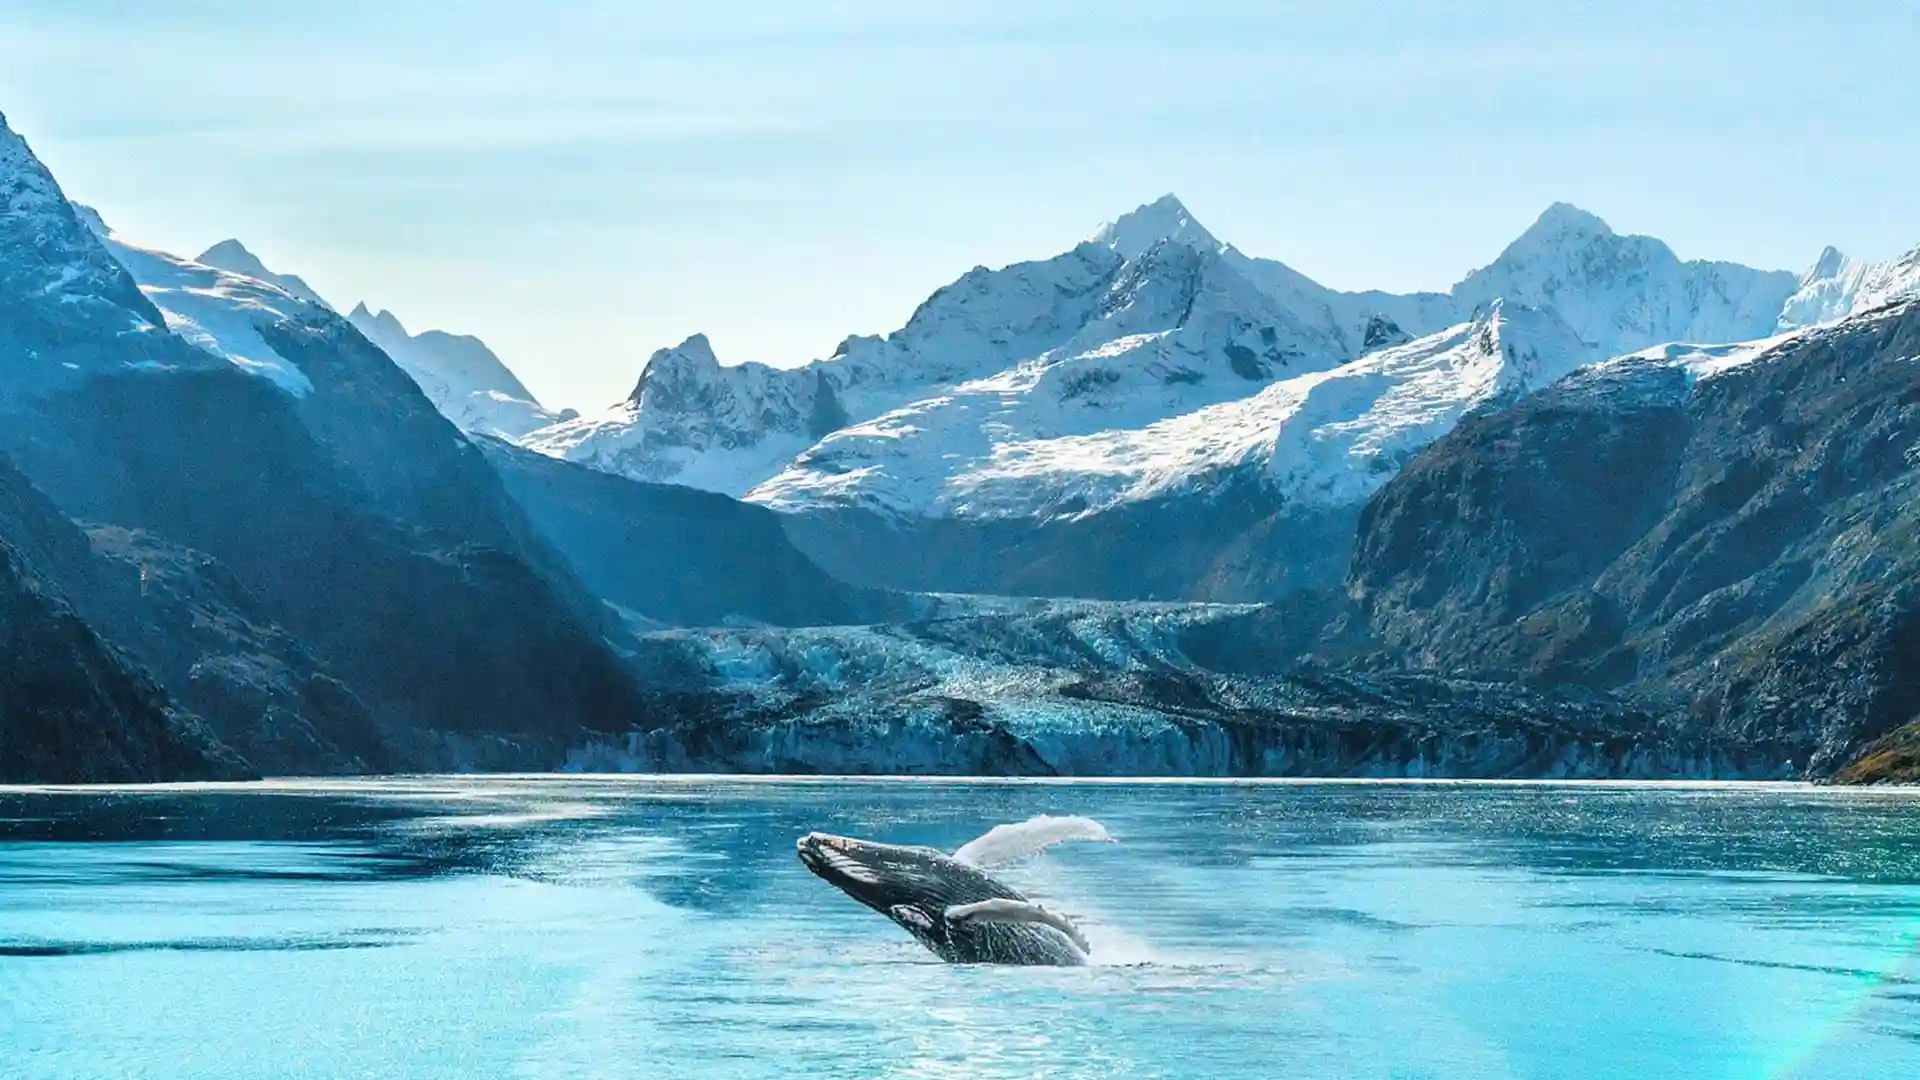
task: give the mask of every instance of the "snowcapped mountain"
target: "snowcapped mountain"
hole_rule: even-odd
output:
[[[832,357],[793,369],[720,365],[704,335],[652,355],[630,399],[606,412],[531,434],[527,447],[643,479],[666,480],[742,495],[782,472],[796,456],[835,431],[893,447],[892,461],[914,452],[896,438],[901,424],[934,423],[959,435],[977,430],[997,402],[1014,411],[996,422],[1030,433],[1070,434],[1148,422],[1208,403],[1243,396],[1283,374],[1324,369],[1352,355],[1326,310],[1292,304],[1257,284],[1178,205],[1161,201],[1103,228],[1096,238],[1052,259],[970,271],[928,298],[902,328],[884,337],[849,337]],[[820,446],[821,463],[848,448]]]
[[[1563,203],[1554,205],[1490,265],[1472,273],[1452,290],[1457,303],[1474,307],[1498,299],[1554,310],[1600,357],[1619,355],[1667,342],[1733,342],[1769,336],[1797,283],[1790,273],[1759,271],[1732,263],[1679,260],[1667,245],[1650,237],[1617,235],[1600,218]]]
[[[411,335],[395,315],[385,310],[374,313],[362,302],[350,312],[347,320],[384,351],[419,385],[441,412],[464,430],[513,439],[578,415],[569,410],[557,412],[545,408],[486,344],[476,337],[431,330]]]
[[[107,251],[133,276],[145,298],[161,311],[168,330],[199,349],[252,374],[267,378],[291,395],[302,396],[312,391],[312,382],[297,364],[276,350],[261,333],[261,323],[300,316],[322,308],[265,280],[231,272],[132,243],[101,223],[101,238]]]
[[[1503,388],[1669,341],[1741,341],[1770,334],[1796,284],[1792,276],[1723,263],[1682,261],[1657,239],[1615,234],[1600,218],[1558,203],[1494,260],[1446,293],[1349,293],[1326,288],[1280,262],[1246,255],[1212,234],[1171,194],[1101,226],[1091,239],[1057,258],[972,271],[932,295],[896,333],[848,339],[833,356],[795,369],[721,365],[704,335],[652,355],[630,399],[610,410],[527,435],[524,446],[633,477],[710,488],[793,513],[854,507],[893,519],[1082,517],[1121,502],[1206,486],[1218,469],[1236,470],[1269,447],[1267,473],[1291,497],[1318,489],[1363,499],[1401,454],[1445,431],[1463,410],[1487,400],[1486,379]],[[1497,343],[1500,361],[1468,359],[1481,337]],[[1317,433],[1296,443],[1282,429]],[[1280,481],[1301,476],[1298,493]]]
[[[296,298],[331,309],[330,305],[298,275],[274,273],[257,256],[236,239],[228,239],[215,244],[192,260],[198,263],[272,284]]]
[[[60,388],[88,375],[137,367],[182,367],[211,362],[204,355],[183,348],[163,329],[163,315],[141,292],[130,274],[104,248],[92,229],[98,215],[69,203],[54,178],[0,114],[0,358],[6,359],[5,378],[0,380],[0,398],[26,397]]]
[[[1136,256],[1160,241],[1169,241],[1213,252],[1291,312],[1295,319],[1336,341],[1349,357],[1446,327],[1463,317],[1458,305],[1450,295],[1438,293],[1395,294],[1373,291],[1349,293],[1327,288],[1277,260],[1250,256],[1217,239],[1196,221],[1177,197],[1169,193],[1098,229],[1091,241],[1130,258]]]
[[[147,315],[152,309],[140,299],[124,270],[95,243],[82,213],[67,201],[53,177],[0,114],[0,242],[0,294],[72,297],[75,303],[88,296],[108,297],[131,312]]]
[[[1777,323],[1780,331],[1827,324],[1920,294],[1920,247],[1894,260],[1878,263],[1860,263],[1846,256],[1829,246],[1799,282],[1797,291],[1787,301]]]
[[[675,347],[654,352],[629,398],[603,413],[580,416],[530,434],[520,441],[526,448],[634,479],[674,483],[739,497],[816,440],[846,422],[831,383],[816,372],[774,369],[757,363],[722,367],[705,335],[695,335]]]
[[[572,410],[556,412],[543,407],[504,363],[479,338],[433,330],[410,334],[395,315],[385,310],[375,313],[362,302],[347,315],[347,320],[400,366],[426,394],[438,409],[463,430],[512,439],[574,417]],[[275,272],[238,240],[229,239],[212,246],[191,262],[150,252],[133,257],[172,263],[176,268],[194,265],[225,271],[227,275],[270,285],[282,293],[330,311],[336,310],[299,276]],[[224,279],[216,288],[234,297],[249,290]],[[200,286],[188,283],[176,307],[191,303]],[[236,325],[226,339],[244,337],[245,329]],[[261,297],[249,294],[246,299],[257,304]]]
[[[1459,326],[1339,366],[1274,381],[1256,393],[1186,409],[1146,424],[1099,426],[1109,415],[1095,408],[1081,412],[1081,430],[1062,430],[1060,396],[1034,392],[1017,377],[988,379],[830,436],[749,495],[749,500],[792,512],[832,502],[919,516],[1038,517],[1093,514],[1127,503],[1204,491],[1226,473],[1256,470],[1285,498],[1315,502],[1363,501],[1407,457],[1446,431],[1470,408],[1536,389],[1588,361],[1590,352],[1554,314],[1497,303]],[[1058,383],[1070,387],[1088,381],[1088,357],[1078,357]],[[915,452],[919,440],[936,441],[940,453]],[[1020,415],[1045,409],[1050,414],[1037,423]],[[1103,391],[1124,379],[1097,380]]]

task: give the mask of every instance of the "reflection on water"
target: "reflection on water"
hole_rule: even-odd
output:
[[[1889,1077],[1920,1068],[1920,794],[1775,788],[1422,784],[1087,784],[549,778],[428,779],[200,788],[0,792],[0,1068],[6,1078],[599,1077]],[[891,925],[811,877],[793,856],[793,838],[812,829],[954,848],[994,824],[1042,813],[1087,815],[1104,822],[1120,843],[1062,847],[1008,875],[1082,921],[1100,963],[1082,970],[944,966]]]

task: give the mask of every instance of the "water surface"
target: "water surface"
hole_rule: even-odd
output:
[[[432,778],[407,780],[82,792],[0,790],[0,1075],[23,1080],[230,1078],[1284,1077],[1878,1077],[1920,1075],[1920,794],[1795,788],[1449,784],[1175,784]],[[1005,876],[1082,918],[1100,964],[1071,970],[948,966],[803,870],[792,842],[812,828],[952,849],[992,825],[1044,813],[1082,813],[1106,823],[1119,844],[1065,846]]]

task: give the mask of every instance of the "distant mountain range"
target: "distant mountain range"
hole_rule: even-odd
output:
[[[1594,215],[1557,203],[1495,259],[1444,294],[1342,293],[1217,240],[1171,195],[1102,226],[1088,242],[1049,260],[971,271],[926,300],[901,329],[883,338],[851,337],[829,358],[793,369],[721,365],[703,335],[651,356],[627,402],[521,436],[522,446],[631,477],[699,486],[780,510],[796,540],[827,569],[865,586],[1126,599],[1263,600],[1340,580],[1359,507],[1402,463],[1468,413],[1512,400],[1586,364],[1670,342],[1742,343],[1861,311],[1920,285],[1920,257],[1862,267],[1828,251],[1804,277],[1719,262],[1683,261],[1657,239],[1618,235]]]
[[[141,780],[400,770],[588,767],[823,771],[1325,775],[1888,777],[1912,774],[1920,738],[1920,378],[1920,255],[1864,266],[1828,250],[1804,276],[1680,258],[1563,204],[1446,294],[1344,293],[1216,240],[1172,196],[1141,206],[1055,258],[965,273],[885,337],[849,337],[831,357],[794,369],[722,365],[701,335],[651,356],[627,402],[588,416],[550,410],[477,338],[407,329],[388,311],[340,310],[230,239],[189,260],[139,245],[76,203],[0,118],[0,640],[10,661],[0,696],[0,780]]]

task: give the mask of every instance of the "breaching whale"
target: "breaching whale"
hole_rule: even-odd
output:
[[[955,963],[1072,966],[1086,963],[1092,950],[1072,920],[1033,901],[986,873],[983,867],[1008,862],[1069,838],[1111,841],[1104,828],[1089,819],[1042,817],[1016,825],[1002,825],[950,855],[930,847],[888,844],[815,832],[798,839],[798,856],[810,871],[866,906],[892,919],[943,960]]]

